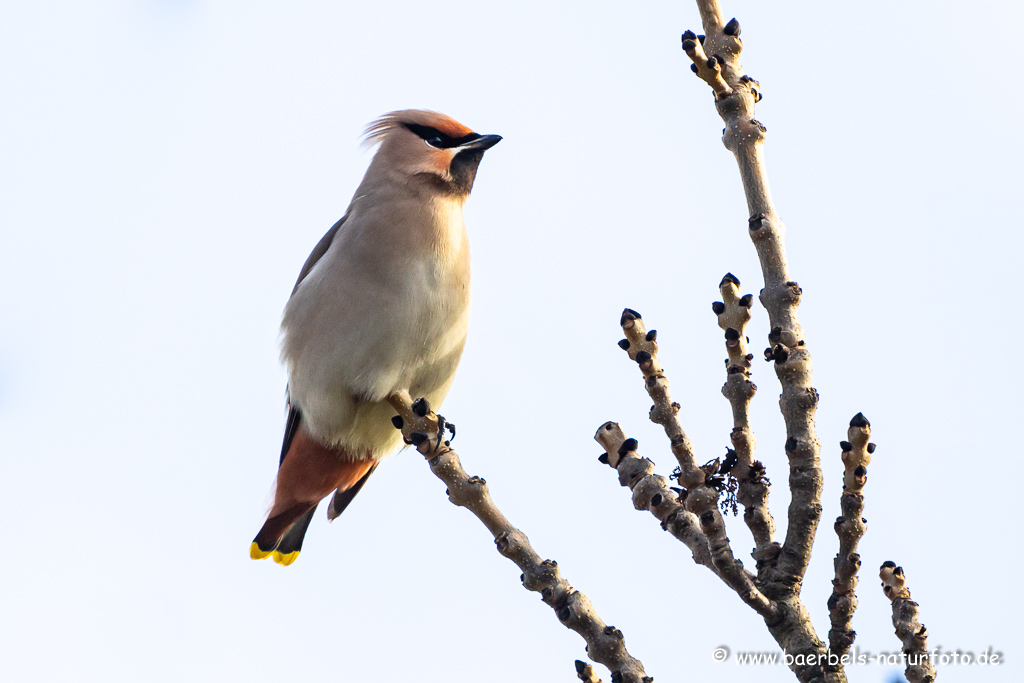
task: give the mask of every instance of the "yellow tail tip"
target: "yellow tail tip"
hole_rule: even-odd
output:
[[[255,560],[264,559],[271,556],[275,551],[266,551],[262,550],[256,542],[253,542],[250,547],[250,557]]]
[[[272,553],[274,561],[284,566],[289,565],[295,561],[299,555],[299,551],[295,551],[285,554],[283,554],[275,549]]]

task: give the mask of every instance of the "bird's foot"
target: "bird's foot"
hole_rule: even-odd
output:
[[[456,432],[455,424],[448,421],[441,415],[437,415],[438,427],[437,438],[438,443],[445,443],[444,434],[446,430],[451,432],[451,439],[447,442],[454,440]]]
[[[407,392],[399,392],[389,397],[389,401],[398,414],[392,418],[393,425],[400,430],[406,443],[414,446],[420,453],[429,458],[435,457],[450,450],[450,442],[444,439],[445,431],[450,431],[454,439],[455,427],[441,416],[434,413],[428,401],[422,398],[413,401]]]

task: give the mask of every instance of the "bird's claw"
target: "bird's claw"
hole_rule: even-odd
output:
[[[455,436],[455,427],[454,423],[448,422],[442,415],[437,415],[437,422],[438,426],[437,439],[438,444],[445,443],[444,432],[447,430],[451,432],[451,439],[454,440]]]

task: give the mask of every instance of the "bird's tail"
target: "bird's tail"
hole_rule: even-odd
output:
[[[298,557],[306,531],[317,507],[317,503],[295,505],[282,513],[269,517],[251,544],[250,553],[251,559],[263,559],[271,556],[280,565],[289,565]]]

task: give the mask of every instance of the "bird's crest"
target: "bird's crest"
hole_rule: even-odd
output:
[[[474,131],[444,114],[427,110],[413,110],[409,109],[387,113],[369,125],[366,129],[364,135],[364,145],[373,146],[382,142],[389,132],[397,127],[409,124],[430,127],[454,139],[462,138]]]

